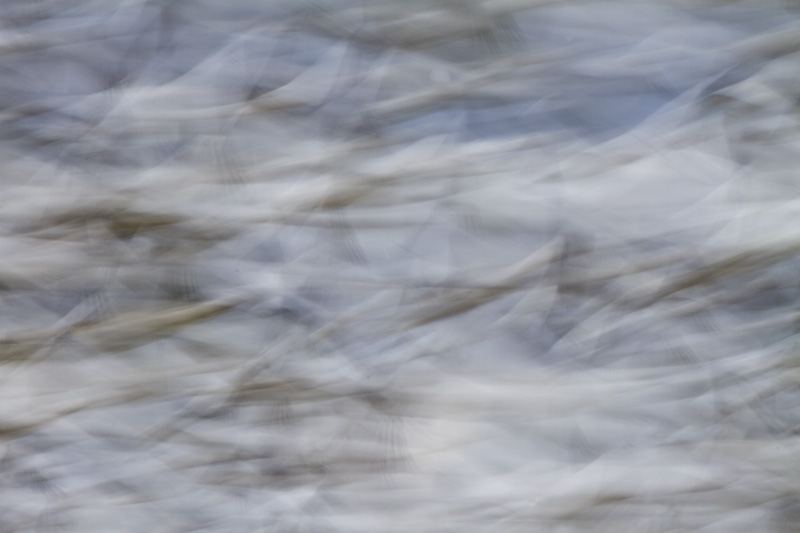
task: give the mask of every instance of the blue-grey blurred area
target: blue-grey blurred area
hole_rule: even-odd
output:
[[[791,533],[800,524],[800,195],[800,3],[786,0],[224,0],[3,0],[0,4],[0,532],[272,533],[622,532]]]

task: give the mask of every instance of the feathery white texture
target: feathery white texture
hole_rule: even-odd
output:
[[[475,0],[232,2],[55,1],[2,3],[0,41],[0,525],[10,531],[242,531],[443,532],[794,531],[798,520],[798,251],[797,7],[785,2]]]

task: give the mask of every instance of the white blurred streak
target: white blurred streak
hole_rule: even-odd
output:
[[[11,531],[499,531],[793,532],[800,517],[796,461],[798,454],[798,229],[797,9],[777,2],[467,0],[250,2],[56,1],[0,5],[0,494],[0,529]]]

